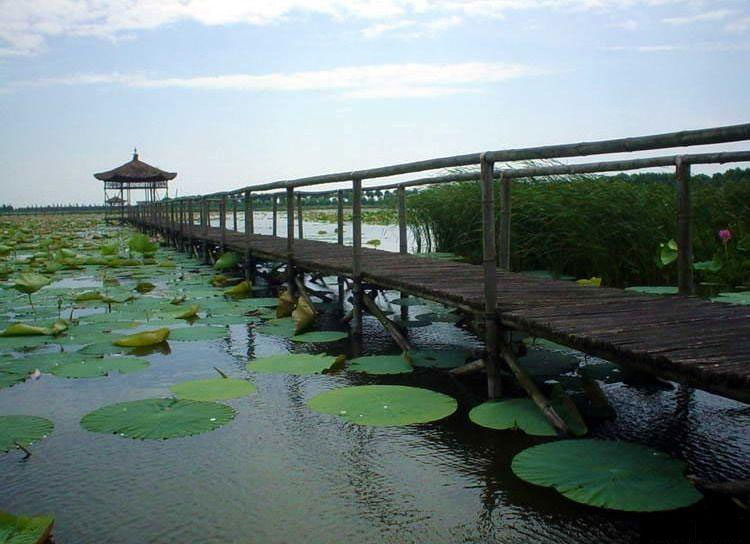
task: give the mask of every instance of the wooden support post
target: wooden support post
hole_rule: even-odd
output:
[[[343,190],[339,189],[337,192],[337,244],[343,246],[344,244],[344,223]],[[343,276],[338,276],[337,280],[338,288],[338,302],[340,310],[343,314],[344,302],[344,295],[345,291],[344,286],[344,280]]]
[[[245,218],[244,216],[245,224],[245,232],[248,234],[254,234],[254,211],[253,200],[251,191],[245,191],[245,212],[244,210]]]
[[[253,231],[252,218],[252,211],[251,192],[248,190],[244,192],[244,208],[243,212],[245,241],[245,250],[244,254],[245,260],[245,278],[249,281],[254,279],[255,264],[250,252],[250,237]]]
[[[511,178],[500,175],[500,218],[498,243],[499,257],[499,268],[504,271],[510,271],[510,261],[511,199]]]
[[[293,187],[287,187],[286,193],[287,207],[287,276],[288,288],[291,295],[294,295],[295,289],[295,274],[293,258],[294,230],[294,214],[295,210],[294,205],[294,191]]]
[[[302,195],[298,193],[297,196],[297,209],[298,231],[298,239],[303,240],[303,218],[302,199]]]
[[[486,363],[487,374],[488,396],[491,400],[501,395],[501,382],[499,372],[499,329],[496,305],[497,292],[496,279],[496,260],[493,173],[494,162],[486,160],[484,153],[481,157],[482,230],[483,236],[483,271],[484,293],[485,344],[488,353]]]
[[[353,310],[352,331],[355,336],[362,336],[362,330],[362,255],[361,247],[362,241],[361,207],[362,193],[362,183],[361,179],[353,179],[352,206],[353,249],[353,264],[352,268],[353,272]]]
[[[388,332],[399,347],[404,351],[410,351],[411,347],[407,339],[403,335],[397,326],[390,320],[367,294],[362,294],[362,302],[371,314],[377,318]]]
[[[406,193],[404,185],[400,185],[397,189],[398,203],[399,240],[399,253],[403,255],[408,254],[407,235],[406,210]],[[409,318],[409,306],[404,302],[400,307],[400,318],[405,324]],[[401,300],[405,302],[408,297],[407,293],[401,291],[400,296]]]
[[[193,238],[194,221],[193,200],[191,197],[187,202],[188,228],[187,226],[188,249],[192,256],[193,250],[193,244],[194,236]]]
[[[275,193],[272,197],[272,235],[277,237],[277,219],[278,211],[277,213],[278,203],[278,198]]]
[[[571,435],[570,429],[563,419],[559,416],[546,397],[541,392],[533,381],[518,364],[510,343],[503,343],[501,350],[503,358],[510,368],[520,384],[539,408],[545,417],[561,437]]]
[[[232,199],[232,203],[233,223],[233,231],[236,232],[238,231],[238,204],[237,200],[233,195]]]
[[[185,243],[185,222],[186,217],[185,212],[185,204],[184,200],[180,200],[179,203],[179,248],[184,251]]]
[[[694,291],[692,243],[692,219],[690,191],[690,164],[683,161],[682,157],[677,157],[676,164],[677,221],[677,235],[678,257],[677,261],[678,275],[678,290],[680,295],[692,295]]]
[[[220,203],[220,211],[219,209],[220,217],[221,241],[221,248],[222,252],[225,251],[226,245],[226,231],[227,199],[226,195],[222,195]]]

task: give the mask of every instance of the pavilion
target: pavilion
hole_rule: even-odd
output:
[[[168,182],[176,177],[177,173],[164,171],[139,160],[138,150],[134,150],[132,160],[114,169],[104,172],[94,174],[95,178],[104,182],[104,198],[106,209],[106,220],[123,219],[125,215],[125,205],[131,205],[131,190],[138,190],[143,189],[145,193],[145,202],[151,202],[159,199],[158,191],[164,189],[164,197],[168,197]],[[114,195],[110,197],[108,191],[115,191]]]

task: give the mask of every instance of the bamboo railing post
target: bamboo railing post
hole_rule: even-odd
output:
[[[694,291],[692,243],[692,219],[690,189],[690,164],[683,161],[683,157],[677,157],[676,164],[677,223],[677,236],[678,256],[677,260],[678,276],[678,290],[680,295],[692,295]]]
[[[488,398],[493,399],[499,397],[501,393],[501,386],[499,368],[499,348],[500,334],[497,317],[496,301],[497,297],[496,272],[496,259],[493,172],[494,163],[486,159],[483,153],[481,159],[482,230],[483,236],[483,271],[484,293],[484,313],[487,356],[486,364],[488,392]]]
[[[287,279],[289,292],[293,295],[295,291],[295,272],[293,258],[294,230],[294,215],[295,211],[294,202],[294,188],[290,186],[286,190],[287,218]]]
[[[227,198],[225,194],[221,196],[220,207],[220,218],[221,240],[221,249],[223,253],[226,248],[226,222],[227,202]]]
[[[238,204],[237,200],[233,195],[232,199],[232,203],[233,223],[233,231],[236,232],[238,231]]]
[[[353,189],[352,196],[353,256],[352,270],[353,282],[353,310],[352,331],[354,336],[361,336],[363,323],[362,306],[362,253],[361,249],[362,239],[361,209],[362,191],[362,180],[355,178],[352,182]]]
[[[244,212],[243,210],[244,220],[245,248],[245,272],[246,280],[254,279],[255,265],[254,261],[251,255],[250,246],[250,238],[253,229],[252,220],[252,213],[251,192],[247,189],[244,193]]]
[[[246,233],[250,234],[254,234],[254,209],[252,193],[249,190],[245,192],[245,229]]]
[[[208,256],[209,249],[207,237],[208,235],[208,230],[210,219],[210,203],[206,197],[201,197],[201,232],[202,236],[201,245],[201,255],[204,264],[208,264],[209,260],[209,254]]]
[[[193,241],[194,216],[193,205],[193,199],[191,198],[187,200],[188,220],[188,241],[190,250],[192,253]]]
[[[404,185],[400,185],[397,189],[398,205],[399,239],[399,253],[403,255],[408,254],[407,239],[406,206],[406,193]],[[409,318],[409,307],[406,303],[402,303],[400,307],[400,316],[405,328],[405,323]],[[404,301],[409,298],[405,292],[400,292],[400,298]]]
[[[343,199],[343,190],[339,189],[337,192],[337,245],[344,246],[344,222]],[[344,303],[344,295],[345,291],[344,286],[344,280],[343,276],[338,276],[337,280],[338,286],[338,301],[341,312],[343,313]]]
[[[278,202],[277,195],[273,193],[272,198],[272,234],[274,237],[277,236],[277,218],[278,212],[277,210],[278,206]]]
[[[297,209],[298,231],[298,237],[300,240],[303,239],[303,218],[302,199],[302,195],[298,193],[297,196]]]
[[[184,251],[184,247],[185,215],[185,204],[184,200],[179,200],[179,212],[178,216],[179,222],[179,230],[178,228],[179,236],[179,248]]]
[[[499,256],[499,268],[504,271],[510,271],[510,249],[511,227],[511,179],[501,174],[500,179],[500,219],[498,244]]]

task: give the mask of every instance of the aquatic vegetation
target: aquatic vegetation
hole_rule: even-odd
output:
[[[338,388],[320,394],[307,401],[310,409],[325,414],[334,415],[354,424],[378,426],[398,426],[435,421],[451,415],[457,408],[457,402],[452,397],[426,389],[405,386],[389,385],[367,385]]]
[[[240,297],[248,295],[252,290],[252,286],[250,282],[245,279],[236,285],[224,291],[224,294],[231,297]]]
[[[499,430],[520,430],[530,435],[541,436],[556,436],[556,431],[547,420],[533,401],[527,398],[499,400],[489,401],[473,408],[469,414],[469,419],[482,427]]]
[[[314,331],[296,335],[295,335],[290,338],[293,342],[308,343],[327,343],[342,340],[348,337],[348,333],[341,331]]]
[[[630,291],[647,294],[662,295],[674,295],[678,294],[678,288],[671,286],[632,286],[625,289],[626,291]]]
[[[197,304],[193,304],[182,312],[178,313],[174,316],[177,319],[191,319],[196,317],[199,311],[199,307]]]
[[[105,406],[87,414],[81,419],[81,426],[88,431],[109,434],[113,434],[134,439],[166,439],[194,435],[213,430],[226,424],[235,417],[235,412],[231,407],[213,402],[168,398],[153,398],[119,403]]]
[[[469,355],[465,350],[456,349],[452,350],[412,349],[406,353],[406,356],[413,366],[418,367],[422,367],[446,369],[454,368],[465,364]]]
[[[577,284],[582,286],[599,287],[601,286],[602,278],[596,276],[586,279],[580,279],[576,281]]]
[[[349,360],[348,370],[354,372],[358,372],[375,375],[396,374],[400,374],[413,372],[413,367],[402,353],[401,355],[375,355],[359,357]]]
[[[0,511],[0,543],[5,544],[45,544],[50,536],[54,522],[54,518],[50,516],[17,516],[4,512]]]
[[[296,324],[292,317],[287,317],[283,318],[271,319],[256,327],[256,332],[263,334],[283,337],[284,338],[289,338],[293,336],[296,328]]]
[[[170,334],[170,328],[160,328],[158,329],[151,330],[124,336],[115,340],[112,342],[114,346],[125,347],[143,347],[158,344],[164,342]]]
[[[214,268],[217,270],[227,270],[233,268],[239,264],[240,260],[240,256],[236,253],[231,251],[223,254],[215,261]]]
[[[518,477],[530,483],[555,489],[569,499],[596,507],[635,512],[648,512],[674,509],[692,505],[703,497],[684,476],[686,466],[684,462],[674,459],[663,453],[637,444],[623,442],[586,439],[560,441],[543,444],[526,449],[514,457],[511,468]]]
[[[158,250],[158,244],[151,241],[147,235],[139,233],[130,237],[127,244],[130,251],[141,254],[144,258],[152,255]]]
[[[35,442],[47,437],[54,430],[54,424],[49,420],[41,417],[24,415],[2,415],[0,418],[0,451],[7,452],[18,447],[19,444],[25,447],[31,446]]]
[[[210,401],[225,400],[242,397],[254,393],[257,389],[254,384],[246,380],[221,377],[208,379],[196,380],[184,382],[171,386],[170,389],[178,398],[201,401]]]
[[[105,358],[88,358],[81,360],[60,364],[50,369],[51,373],[57,376],[68,378],[90,378],[106,376],[116,372],[124,374],[145,370],[149,365],[148,361],[141,358],[129,357],[107,357]]]

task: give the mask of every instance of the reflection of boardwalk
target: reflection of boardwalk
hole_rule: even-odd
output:
[[[750,307],[713,303],[689,297],[654,297],[608,288],[581,287],[574,283],[535,278],[515,273],[497,271],[497,310],[502,324],[529,332],[625,365],[642,369],[662,377],[686,382],[696,387],[746,402],[750,401]],[[479,314],[483,311],[483,278],[481,266],[362,248],[363,279],[373,284],[406,292]],[[352,275],[352,248],[329,243],[296,239],[293,246],[295,266],[306,270],[345,275]],[[287,259],[287,238],[226,231],[226,245],[243,253],[247,247],[254,256],[279,260]],[[207,241],[219,245],[221,240],[221,229],[211,227],[207,232]],[[200,240],[203,236],[195,229],[195,239]]]

